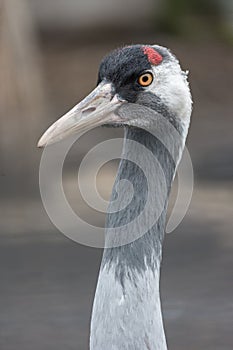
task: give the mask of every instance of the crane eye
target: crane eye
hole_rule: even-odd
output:
[[[146,72],[139,76],[138,81],[138,82],[141,86],[146,87],[150,85],[153,81],[153,77],[152,73],[148,72]]]

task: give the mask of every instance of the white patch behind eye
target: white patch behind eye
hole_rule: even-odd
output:
[[[171,56],[171,60],[162,62],[160,65],[152,67],[152,72],[154,76],[154,79],[151,85],[144,89],[156,94],[172,113],[180,119],[180,121],[183,125],[185,130],[188,131],[188,127],[189,125],[192,108],[192,100],[188,82],[187,79],[187,73],[182,71],[178,62],[174,56]]]

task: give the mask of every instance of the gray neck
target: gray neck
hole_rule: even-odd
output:
[[[132,228],[129,224],[142,212],[142,219],[146,226],[147,222],[151,222],[151,217],[158,217],[145,233],[140,237],[128,244],[112,248],[106,248],[104,251],[92,314],[90,350],[166,350],[166,345],[161,312],[159,292],[160,266],[162,254],[162,247],[168,198],[176,165],[169,153],[160,141],[148,132],[138,128],[125,128],[125,141],[122,156],[111,199],[115,203],[110,205],[110,211],[113,207],[116,212],[107,214],[106,227],[106,236],[107,246],[115,245],[118,240],[116,231],[112,236],[112,229],[119,228],[119,233],[124,233],[124,237],[133,236],[140,226],[136,223]],[[164,173],[162,194],[165,194],[162,202],[159,195],[154,197],[144,214],[143,210],[148,199],[149,189],[147,178],[144,174],[151,170],[152,166],[150,154],[156,157]],[[119,184],[122,180],[126,180],[126,188],[130,182],[133,186],[133,194],[130,202],[125,208],[121,209],[124,198],[117,199],[119,188]],[[161,182],[159,170],[155,166],[155,173],[151,174],[155,185],[155,194],[160,192]],[[130,141],[136,141],[149,150],[148,156],[142,152],[135,152],[134,144]],[[143,171],[131,161],[131,155],[137,153],[138,163],[143,165]],[[162,208],[159,213],[154,212],[156,207]],[[127,189],[123,193],[127,195]]]

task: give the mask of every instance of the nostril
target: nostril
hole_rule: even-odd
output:
[[[82,111],[82,115],[84,116],[93,112],[96,110],[96,107],[91,107],[87,108]]]

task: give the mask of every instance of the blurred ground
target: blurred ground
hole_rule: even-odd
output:
[[[184,69],[190,69],[190,79],[194,101],[194,109],[188,144],[194,167],[195,179],[194,194],[190,208],[184,220],[174,233],[167,235],[164,250],[164,259],[162,271],[162,300],[169,348],[175,350],[196,349],[215,350],[231,350],[233,345],[232,325],[233,321],[233,304],[232,299],[233,281],[232,274],[233,252],[232,225],[233,185],[232,139],[233,121],[232,117],[233,61],[233,48],[215,40],[200,43],[184,41],[167,37],[155,37],[147,34],[119,36],[109,42],[100,37],[96,43],[84,39],[79,42],[58,37],[41,42],[43,64],[45,68],[48,98],[52,107],[50,120],[41,127],[41,132],[53,121],[83,97],[95,85],[99,61],[103,55],[116,46],[132,42],[159,43],[171,48],[181,60]],[[0,235],[0,349],[5,350],[47,350],[73,349],[88,350],[88,335],[91,308],[101,255],[101,251],[76,244],[66,238],[53,227],[44,211],[37,190],[31,199],[7,199],[0,203],[1,216]],[[95,130],[81,141],[70,157],[65,178],[69,198],[74,203],[77,197],[73,192],[74,181],[70,173],[90,146],[101,138],[121,134],[120,130],[103,129]],[[108,195],[115,172],[108,169],[99,182],[103,192],[108,178]],[[1,178],[6,187],[10,187],[6,176]],[[103,217],[95,216],[96,222],[103,222]],[[18,187],[23,179],[18,178]]]

